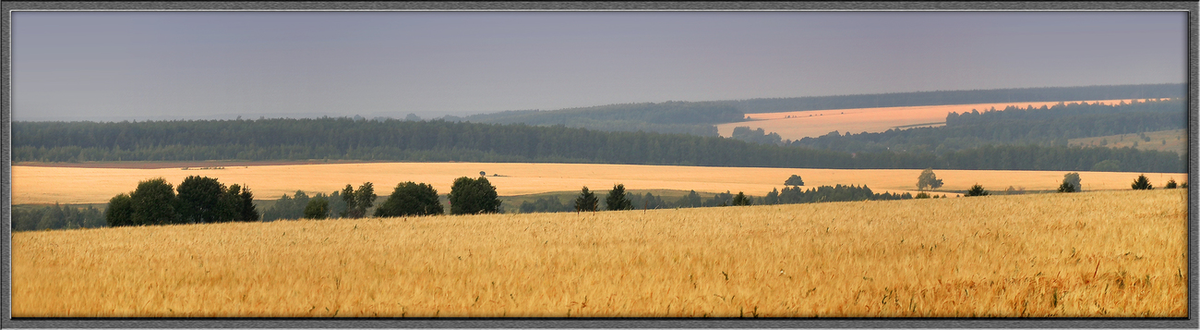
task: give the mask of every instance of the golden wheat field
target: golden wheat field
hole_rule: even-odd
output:
[[[216,178],[225,184],[241,184],[252,189],[256,199],[275,199],[298,190],[329,193],[340,190],[347,184],[357,186],[364,182],[373,182],[378,195],[385,196],[400,182],[411,181],[431,184],[442,194],[449,194],[453,179],[464,176],[475,177],[483,170],[500,195],[510,196],[563,191],[577,191],[586,186],[593,190],[605,191],[620,183],[633,190],[663,189],[708,192],[742,191],[749,195],[762,196],[774,189],[782,189],[784,181],[793,174],[800,175],[808,187],[841,185],[866,185],[877,193],[890,192],[894,193],[913,192],[921,170],[872,169],[867,170],[628,165],[581,164],[486,163],[352,163],[344,164],[241,166],[230,166],[220,170],[184,170],[178,168],[139,169],[36,166],[12,166],[12,204],[105,203],[116,194],[132,192],[140,181],[161,176],[176,187],[187,176],[198,175]],[[1010,186],[1032,190],[1054,190],[1061,184],[1065,171],[1010,171],[936,170],[935,174],[946,183],[939,191],[950,196],[977,183],[992,191],[1001,191]],[[1128,189],[1138,173],[1108,172],[1079,172],[1083,190]],[[1145,173],[1155,186],[1162,186],[1167,180],[1186,181],[1186,173]]]
[[[1142,190],[911,200],[585,213],[454,216],[108,228],[14,233],[12,237],[12,317],[794,317],[1183,317],[1187,315],[1187,190]]]
[[[767,132],[776,132],[784,139],[798,140],[807,137],[815,137],[824,135],[836,130],[841,133],[882,132],[893,128],[918,125],[943,125],[947,114],[953,112],[970,112],[974,110],[982,111],[993,108],[1002,109],[1008,106],[1029,107],[1052,106],[1060,102],[1010,102],[1000,103],[894,107],[863,108],[747,114],[747,118],[753,121],[721,124],[717,125],[719,135],[730,138],[734,127],[748,126],[752,129],[762,128]],[[1082,102],[1109,104],[1132,101],[1132,99],[1124,100],[1095,100],[1067,102],[1065,103]]]

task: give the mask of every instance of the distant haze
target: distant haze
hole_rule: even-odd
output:
[[[1186,82],[1186,12],[50,12],[14,11],[12,15],[12,115],[14,120],[116,120],[347,116],[402,118],[412,112],[424,118],[525,109],[554,109],[619,103],[716,100],[946,90],[1170,83]]]

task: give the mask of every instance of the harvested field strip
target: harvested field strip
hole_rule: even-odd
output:
[[[440,194],[449,194],[452,181],[461,176],[476,177],[483,170],[500,195],[509,196],[551,192],[578,191],[583,185],[598,191],[606,191],[621,182],[630,190],[663,189],[717,193],[727,191],[762,196],[774,189],[781,189],[785,180],[793,174],[800,175],[809,188],[824,185],[868,185],[875,193],[913,191],[921,170],[852,170],[633,165],[519,163],[361,163],[357,164],[236,166],[215,170],[84,168],[27,166],[12,166],[12,204],[105,203],[115,195],[132,191],[140,181],[161,176],[176,186],[189,175],[214,177],[226,184],[242,184],[251,188],[256,199],[275,199],[298,190],[329,193],[341,189],[347,184],[359,185],[364,182],[374,182],[378,194],[385,195],[398,183],[408,181],[432,184]],[[1059,186],[1066,171],[1007,171],[935,170],[936,175],[946,183],[938,192],[952,195],[977,183],[992,191],[1000,191],[1009,186],[1031,190],[1054,190]],[[1105,172],[1079,172],[1084,190],[1127,189],[1139,173]],[[1185,173],[1145,173],[1157,187],[1173,177],[1179,183],[1187,180]]]
[[[999,103],[948,105],[868,108],[824,110],[747,114],[747,118],[753,121],[721,124],[717,126],[719,135],[727,137],[731,136],[734,127],[748,126],[752,129],[762,128],[767,132],[776,132],[784,139],[798,140],[807,137],[817,137],[836,130],[841,133],[882,132],[892,128],[915,125],[933,125],[930,123],[944,123],[947,114],[953,112],[970,112],[974,109],[981,111],[993,108],[1001,110],[1010,105],[1024,108],[1030,106],[1039,107],[1043,105],[1052,106],[1060,102],[1009,102]],[[1087,100],[1088,103],[1118,104],[1122,101],[1129,103],[1131,99],[1123,100]],[[1064,103],[1076,103],[1085,101],[1072,101]]]
[[[746,317],[1187,317],[1187,191],[1176,189],[890,201],[617,212],[462,216],[137,227],[14,233],[12,241],[12,317]]]

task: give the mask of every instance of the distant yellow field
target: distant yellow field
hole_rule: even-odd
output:
[[[865,108],[769,113],[746,114],[748,118],[755,121],[731,123],[717,125],[718,133],[725,137],[731,136],[734,127],[748,126],[752,129],[762,128],[767,132],[776,132],[784,139],[798,140],[807,137],[815,137],[824,135],[836,130],[841,133],[882,132],[895,127],[924,124],[943,125],[947,114],[953,112],[969,112],[975,109],[983,111],[994,107],[999,110],[1011,105],[1024,108],[1030,106],[1039,107],[1043,105],[1052,106],[1060,102],[1009,102],[1000,103],[897,107]],[[1089,103],[1100,102],[1104,104],[1115,104],[1123,101],[1129,103],[1131,99],[1124,100],[1088,100]]]
[[[1186,155],[1187,147],[1187,131],[1183,129],[1178,130],[1170,130],[1150,132],[1143,133],[1146,137],[1150,138],[1150,142],[1140,138],[1139,134],[1127,134],[1085,138],[1069,139],[1069,145],[1074,146],[1103,146],[1113,148],[1133,147],[1137,149],[1144,150],[1171,151],[1182,155]]]
[[[12,238],[12,317],[1177,317],[1187,317],[1187,191],[1182,189],[1142,191],[1117,191],[914,200],[582,213],[495,215],[129,227],[13,233]]]
[[[225,184],[242,184],[251,188],[257,199],[275,199],[298,190],[329,193],[341,189],[347,184],[358,186],[364,182],[374,182],[377,194],[386,196],[399,182],[410,181],[432,184],[441,194],[447,194],[454,179],[463,176],[476,177],[484,170],[500,195],[509,196],[559,191],[576,191],[585,185],[593,190],[606,191],[619,182],[632,190],[660,189],[693,190],[704,192],[744,192],[749,195],[762,196],[774,189],[781,189],[789,175],[800,175],[809,187],[824,185],[866,185],[877,193],[915,191],[920,170],[852,170],[626,165],[580,164],[483,163],[361,163],[355,164],[287,165],[225,167],[221,170],[142,169],[12,166],[12,204],[78,203],[105,203],[115,195],[132,191],[139,181],[161,176],[176,187],[188,175],[200,175],[216,178]],[[963,191],[977,183],[992,191],[1000,191],[1010,186],[1032,190],[1052,190],[1058,187],[1066,171],[1000,171],[936,170],[935,174],[946,183],[940,191]],[[1115,172],[1079,172],[1084,190],[1128,189],[1138,174]],[[1186,173],[1145,173],[1157,187],[1171,179],[1181,183],[1186,180]]]

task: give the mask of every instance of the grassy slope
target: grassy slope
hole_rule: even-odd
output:
[[[1069,139],[1069,145],[1074,146],[1105,146],[1113,148],[1133,147],[1142,150],[1171,151],[1185,156],[1187,148],[1187,131],[1183,129],[1178,130],[1171,130],[1148,132],[1144,133],[1151,141],[1146,141],[1140,138],[1138,134],[1126,134],[1074,139]]]

